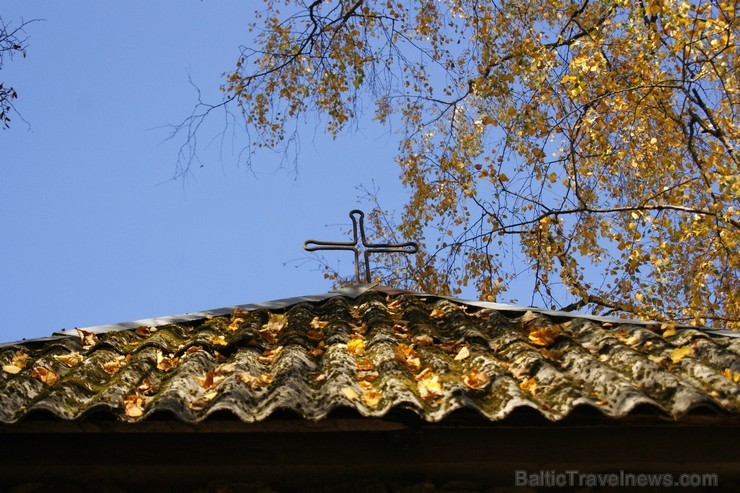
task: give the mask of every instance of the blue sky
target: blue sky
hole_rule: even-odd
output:
[[[171,181],[180,141],[167,141],[167,124],[180,122],[192,109],[197,96],[187,76],[201,89],[205,100],[218,101],[222,73],[231,70],[237,58],[239,45],[248,43],[247,23],[258,2],[204,0],[101,2],[4,0],[0,12],[5,21],[44,19],[28,26],[29,46],[27,58],[16,58],[0,72],[0,80],[15,87],[19,95],[16,106],[29,125],[15,118],[11,129],[0,133],[0,342],[47,335],[58,329],[104,324],[328,291],[330,286],[301,248],[304,239],[341,239],[340,226],[348,223],[348,211],[358,206],[356,186],[378,184],[386,207],[399,210],[404,200],[394,159],[395,144],[387,129],[366,122],[356,133],[330,140],[310,120],[302,131],[298,173],[280,167],[281,155],[262,153],[251,170],[235,163],[243,136],[236,132],[223,146],[218,140],[202,151],[204,167],[195,169],[185,180]],[[327,257],[345,273],[354,271],[350,254]],[[200,134],[202,143],[222,130],[222,120],[216,119]]]

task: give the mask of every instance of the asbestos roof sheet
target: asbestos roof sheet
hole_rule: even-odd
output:
[[[475,410],[490,421],[500,421],[519,408],[532,408],[551,421],[561,420],[580,407],[590,407],[617,419],[646,406],[676,420],[698,407],[731,416],[740,414],[740,339],[696,329],[590,318],[554,312],[536,312],[392,291],[364,290],[221,310],[96,330],[82,330],[46,339],[0,346],[0,423],[14,423],[41,410],[64,420],[80,419],[100,411],[132,423],[168,413],[183,422],[197,423],[218,412],[229,412],[246,422],[262,421],[278,410],[290,410],[309,420],[320,420],[339,408],[350,408],[364,416],[383,417],[392,409],[407,408],[429,422],[439,421],[457,409]]]

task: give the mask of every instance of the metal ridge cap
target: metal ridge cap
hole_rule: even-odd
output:
[[[500,311],[507,311],[520,312],[524,313],[528,311],[553,317],[576,319],[583,319],[605,323],[610,323],[624,325],[632,325],[645,326],[663,323],[652,320],[642,320],[594,315],[580,313],[546,309],[536,307],[493,302],[461,299],[450,296],[430,295],[432,294],[407,292],[409,294],[421,297],[431,297],[482,308]],[[681,329],[694,329],[712,335],[736,338],[740,338],[740,332],[736,332],[724,329],[715,329],[704,327],[678,323],[674,323],[675,327]]]
[[[338,292],[330,292],[328,293],[300,296],[262,302],[243,304],[226,307],[204,310],[176,315],[150,318],[118,323],[78,328],[90,332],[101,333],[119,330],[135,329],[141,326],[155,327],[169,324],[185,322],[202,319],[211,316],[221,316],[230,314],[238,309],[249,311],[260,309],[282,309],[303,302],[320,302],[343,294]],[[77,327],[72,329],[64,329],[53,333],[54,336],[76,336]]]

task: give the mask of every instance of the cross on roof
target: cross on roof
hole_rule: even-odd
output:
[[[355,275],[358,283],[362,282],[360,274],[360,252],[363,253],[366,283],[371,283],[371,278],[369,264],[369,255],[376,253],[401,253],[412,254],[418,252],[418,244],[414,242],[396,243],[370,243],[366,238],[364,226],[364,213],[360,210],[354,209],[349,214],[353,224],[353,241],[344,242],[338,241],[326,241],[308,240],[304,242],[304,249],[308,251],[327,250],[345,250],[354,252],[355,266]]]

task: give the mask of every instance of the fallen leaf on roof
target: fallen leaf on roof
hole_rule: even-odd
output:
[[[240,328],[240,324],[244,322],[243,318],[236,317],[238,318],[233,318],[227,328],[227,330],[231,331],[235,331],[239,329]]]
[[[11,364],[21,369],[25,368],[28,364],[30,362],[30,358],[28,354],[22,351],[17,351],[12,359]]]
[[[417,376],[417,384],[420,396],[425,400],[430,400],[442,395],[442,388],[439,380],[439,376],[427,368],[421,374]]]
[[[313,329],[322,329],[328,326],[329,322],[327,321],[322,320],[317,316],[316,316],[311,320],[310,325]]]
[[[737,383],[740,382],[740,373],[736,372],[734,372],[729,368],[725,368],[725,369],[722,374],[723,376],[729,380]]]
[[[355,400],[359,397],[356,391],[349,387],[344,387],[342,390],[343,395],[350,400]]]
[[[356,377],[358,381],[364,381],[371,382],[377,379],[379,375],[378,371],[370,370],[363,370],[356,372]]]
[[[215,391],[208,393],[203,396],[188,403],[188,408],[195,410],[199,410],[207,407],[209,402],[213,400],[218,394],[218,392]]]
[[[433,345],[434,341],[432,337],[427,334],[420,334],[422,335],[418,335],[413,338],[413,343],[421,347]]]
[[[57,381],[58,377],[57,373],[52,370],[42,367],[34,367],[31,372],[31,377],[36,379],[49,386],[53,386]]]
[[[2,368],[3,371],[10,374],[17,374],[23,369],[15,365],[9,364],[11,365],[4,365]]]
[[[285,314],[269,313],[269,318],[267,323],[262,326],[258,331],[261,337],[271,343],[276,342],[278,334],[279,334],[287,323],[287,318]]]
[[[247,372],[243,372],[236,375],[236,378],[243,383],[253,390],[258,390],[265,385],[269,385],[272,381],[271,375],[267,374],[262,374],[258,376],[254,376]]]
[[[101,365],[103,370],[109,375],[112,375],[116,373],[131,360],[131,354],[124,356],[122,355],[117,357],[112,360],[105,363]]]
[[[454,356],[454,361],[461,361],[469,357],[471,355],[467,346],[462,346],[455,357]]]
[[[199,384],[203,388],[207,390],[217,386],[223,381],[225,377],[221,375],[216,375],[215,371],[211,368],[204,377],[199,377],[195,376],[193,377]]]
[[[216,366],[215,372],[218,374],[225,374],[230,373],[234,371],[236,367],[236,363],[229,363],[227,364],[222,364],[217,367]]]
[[[525,378],[519,385],[520,388],[530,393],[534,393],[536,391],[537,387],[537,383],[535,379],[533,378]]]
[[[416,351],[411,346],[402,343],[397,346],[395,353],[395,356],[397,360],[403,363],[412,371],[418,371],[421,365],[420,359],[417,355]]]
[[[224,346],[228,345],[228,343],[223,335],[217,335],[219,336],[214,336],[209,339],[212,344]]]
[[[365,344],[363,340],[358,338],[359,339],[351,339],[347,344],[347,348],[349,352],[355,355],[361,355],[365,353]]]
[[[535,313],[530,310],[527,310],[522,316],[519,321],[523,324],[525,324],[532,321],[533,320],[537,319],[538,317]]]
[[[558,329],[554,326],[545,326],[531,330],[528,336],[529,341],[533,344],[538,346],[542,346],[546,347],[552,344],[559,333]]]
[[[136,393],[144,395],[150,395],[154,394],[159,390],[159,386],[153,383],[149,377],[146,377],[140,384],[136,389]]]
[[[179,363],[179,358],[172,356],[174,355],[165,356],[158,349],[156,356],[157,368],[162,371],[169,371]]]
[[[318,383],[326,380],[326,375],[325,373],[321,373],[314,378],[314,382]]]
[[[283,348],[282,346],[277,346],[277,347],[264,351],[262,355],[258,357],[258,362],[265,364],[272,364],[277,356],[279,355]]]
[[[373,362],[370,359],[364,358],[359,360],[356,363],[356,370],[361,371],[366,371],[373,370],[375,366]]]
[[[149,337],[153,333],[157,331],[157,329],[155,328],[149,327],[145,325],[141,325],[134,330],[135,334],[141,337],[145,338]]]
[[[673,363],[677,363],[681,361],[685,357],[694,353],[693,347],[687,345],[685,346],[679,347],[672,350],[669,356]]]
[[[382,394],[378,391],[374,390],[370,390],[362,394],[361,398],[365,404],[369,407],[375,407],[380,402],[382,398]]]
[[[98,341],[97,337],[94,333],[80,329],[76,329],[80,338],[81,343],[83,348],[87,349],[95,345]]]
[[[130,417],[134,418],[142,416],[144,412],[144,405],[145,401],[144,397],[138,394],[132,394],[125,397],[123,402],[123,406],[125,414]]]
[[[463,376],[463,382],[470,388],[476,390],[482,390],[489,384],[490,380],[489,375],[485,373],[480,371],[476,368],[473,368],[467,373]]]
[[[437,319],[445,317],[446,314],[445,311],[439,308],[435,308],[430,312],[430,316],[431,318],[435,318]]]
[[[662,324],[662,329],[663,327],[664,331],[662,335],[665,338],[670,337],[676,334],[675,324]]]
[[[83,359],[81,355],[77,352],[72,352],[65,355],[54,355],[53,358],[58,361],[69,367],[77,366]]]

